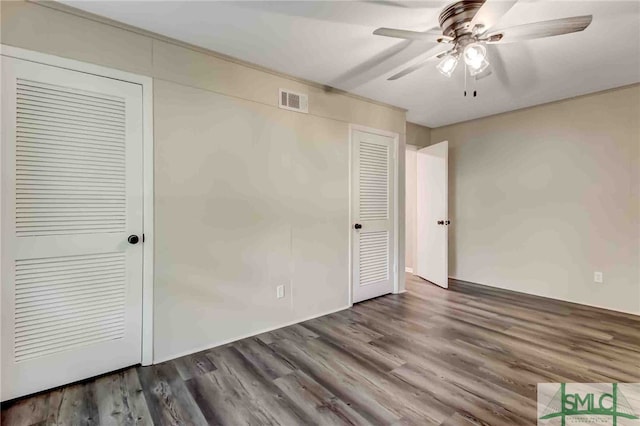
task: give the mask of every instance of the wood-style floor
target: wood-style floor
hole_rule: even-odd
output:
[[[5,404],[2,409],[2,425],[49,424],[153,424],[302,425],[365,424],[524,425],[536,423],[536,382],[640,382],[640,317],[633,316],[452,281],[448,291],[412,277],[406,294],[390,295],[358,304],[354,308],[151,367],[132,368],[68,387]]]

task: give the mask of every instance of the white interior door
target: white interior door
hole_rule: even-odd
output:
[[[417,234],[415,274],[444,288],[448,288],[448,227],[450,222],[448,218],[448,142],[446,141],[419,150],[417,156]]]
[[[139,85],[2,56],[1,246],[2,362],[2,400],[7,400],[141,362],[142,266],[142,242],[128,243],[128,235],[142,236],[142,89]]]
[[[352,169],[353,173],[352,204],[353,260],[353,303],[393,292],[394,284],[394,197],[395,138],[357,130],[352,130]]]

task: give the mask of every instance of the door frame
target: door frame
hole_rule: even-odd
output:
[[[348,230],[349,234],[348,267],[349,274],[348,281],[348,305],[353,307],[353,225],[354,221],[352,204],[353,202],[353,193],[352,189],[353,185],[353,131],[360,131],[393,138],[393,144],[392,149],[394,169],[393,177],[394,181],[393,186],[394,192],[392,205],[394,218],[393,223],[394,236],[393,239],[393,294],[399,293],[400,275],[398,266],[399,246],[399,196],[398,192],[399,188],[399,141],[400,137],[399,133],[390,131],[383,130],[361,125],[349,123],[349,153],[348,157],[349,165],[349,219]]]
[[[153,296],[154,274],[154,175],[153,150],[153,81],[151,77],[131,73],[88,63],[6,45],[0,43],[0,58],[9,57],[93,75],[141,85],[142,89],[143,123],[143,231],[144,239],[143,249],[142,298],[142,332],[141,365],[153,365]]]

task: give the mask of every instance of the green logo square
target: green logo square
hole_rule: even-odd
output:
[[[574,425],[588,424],[609,425],[617,426],[640,425],[640,383],[540,383],[538,387],[538,424],[546,426],[564,426],[568,423]]]

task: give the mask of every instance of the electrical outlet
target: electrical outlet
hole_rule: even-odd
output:
[[[603,273],[598,271],[597,271],[595,272],[594,273],[594,282],[599,283],[603,283]]]
[[[285,286],[283,285],[278,285],[276,291],[277,289],[277,295],[276,295],[278,299],[283,298],[284,298],[285,294]]]

